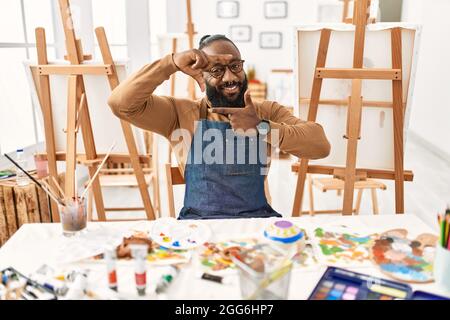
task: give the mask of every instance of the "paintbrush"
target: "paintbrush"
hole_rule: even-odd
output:
[[[51,176],[52,179],[57,188],[61,195],[62,195],[63,199],[67,199],[66,198],[65,194],[58,182],[54,176]]]
[[[10,157],[6,154],[3,155],[10,161],[25,174],[29,178],[38,186],[43,190],[56,202],[63,206],[65,205],[61,200],[56,197],[45,187],[38,181],[33,177],[25,170],[19,165]]]
[[[97,170],[89,182],[84,191],[80,199],[81,201],[83,200],[87,192],[96,178],[111,153],[115,145],[115,141],[111,146],[108,152],[105,156],[103,160],[97,169]]]
[[[42,185],[46,187],[52,194],[54,197],[60,199],[64,204],[65,206],[65,201],[59,197],[58,198],[58,193],[49,185],[51,184],[49,184],[44,181],[42,181]]]
[[[269,285],[278,280],[284,276],[289,272],[291,271],[292,266],[293,262],[292,261],[288,259],[283,262],[279,268],[273,271],[266,277],[260,282],[255,292],[245,299],[250,300],[255,300]]]

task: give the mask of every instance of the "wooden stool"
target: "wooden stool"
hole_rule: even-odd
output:
[[[52,218],[51,209],[49,203],[49,199],[46,193],[32,182],[25,186],[18,186],[16,182],[16,177],[0,180],[0,248],[24,223],[47,223],[52,222]],[[41,181],[49,182],[48,178],[39,179],[34,170],[29,173],[35,178]],[[64,185],[64,172],[58,176],[58,182]]]
[[[322,192],[326,192],[330,190],[336,190],[338,195],[341,195],[345,185],[344,180],[335,177],[327,178],[314,178],[308,173],[307,178],[309,197],[310,210],[302,212],[302,214],[308,214],[312,215],[319,214],[325,214],[342,213],[342,209],[330,210],[314,210],[313,186],[317,188]],[[355,208],[354,207],[353,212],[356,216],[359,214],[362,196],[364,190],[368,188],[371,192],[372,204],[373,212],[375,215],[379,214],[379,210],[376,191],[377,189],[386,190],[386,185],[376,180],[370,179],[355,181],[354,189],[358,191]]]
[[[107,169],[101,170],[101,173],[98,177],[101,187],[133,187],[137,188],[138,184],[135,175],[131,173],[133,169],[128,169]],[[153,195],[154,199],[153,202],[155,206],[155,213],[159,213],[159,190],[157,190],[158,186],[153,182],[157,175],[151,169],[145,168],[143,169],[145,181],[147,187],[151,185],[153,186]],[[93,218],[93,192],[91,188],[88,192],[87,209],[88,221],[99,221]],[[144,211],[145,207],[104,207],[105,212],[130,211]],[[142,220],[142,219],[115,219],[111,221],[125,221]]]

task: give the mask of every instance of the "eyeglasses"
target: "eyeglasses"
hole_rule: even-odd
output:
[[[232,73],[236,74],[242,71],[245,60],[236,60],[227,65],[217,65],[213,67],[208,71],[213,77],[218,79],[222,78],[226,71],[227,66],[228,68]]]

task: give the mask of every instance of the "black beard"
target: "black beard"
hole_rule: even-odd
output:
[[[244,96],[246,91],[248,87],[247,76],[244,80],[240,87],[240,91],[236,99],[230,100],[213,86],[210,86],[206,81],[206,94],[208,99],[213,107],[245,107],[245,100]]]

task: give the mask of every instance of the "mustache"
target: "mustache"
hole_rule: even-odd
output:
[[[236,86],[242,87],[242,85],[243,83],[239,81],[227,81],[217,87],[221,90],[225,88]]]

